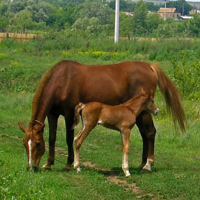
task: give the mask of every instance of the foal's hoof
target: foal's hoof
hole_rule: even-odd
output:
[[[129,171],[130,170],[123,170],[126,178],[127,178],[131,177],[131,175]]]
[[[43,165],[42,169],[45,170],[49,170],[50,171],[51,170],[51,166],[47,164],[46,164],[44,165]]]
[[[72,165],[70,164],[66,164],[64,168],[63,167],[63,171],[67,171],[67,172],[73,169]]]
[[[81,172],[81,168],[79,167],[76,168],[77,173]]]
[[[127,179],[128,178],[131,177],[131,174],[127,174],[129,175],[125,175]]]

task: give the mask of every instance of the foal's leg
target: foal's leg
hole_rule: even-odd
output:
[[[124,129],[124,131],[123,129],[121,133],[122,135],[122,141],[123,149],[122,164],[122,168],[126,177],[130,177],[131,176],[129,170],[128,156],[129,152],[129,147],[130,133],[130,129]]]
[[[49,154],[47,162],[44,166],[43,164],[43,169],[47,170],[51,170],[51,165],[54,165],[55,155],[55,145],[56,137],[57,127],[58,117],[59,117],[58,115],[50,114],[48,116],[49,132]]]
[[[75,155],[74,168],[77,169],[77,172],[80,172],[80,161],[79,157],[80,153],[80,148],[84,140],[89,134],[91,131],[96,125],[96,123],[84,124],[83,122],[83,126],[82,128],[75,138],[74,140],[75,144]]]
[[[154,162],[154,146],[155,140],[156,130],[154,126],[151,114],[145,111],[144,111],[137,117],[137,121],[136,122],[142,137],[143,141],[143,151],[141,169],[142,167],[142,172],[151,172],[151,166],[153,166]]]
[[[78,143],[80,137],[82,134],[84,127],[79,131],[79,132],[77,136],[74,138],[75,148],[74,163],[74,168],[77,169],[77,172],[80,172],[80,148],[81,144],[79,144],[79,141]]]

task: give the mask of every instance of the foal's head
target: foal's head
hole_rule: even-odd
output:
[[[155,104],[154,101],[153,97],[149,95],[147,101],[145,103],[145,108],[144,106],[145,110],[146,110],[154,114],[155,115],[157,115],[159,112],[159,110]]]
[[[141,93],[142,96],[143,94],[146,98],[146,99],[143,105],[143,110],[146,110],[154,114],[155,115],[157,115],[159,113],[159,109],[157,107],[154,102],[154,99],[152,95],[152,90],[149,94],[147,93],[142,89],[140,89]]]
[[[29,170],[32,167],[35,172],[38,171],[40,161],[45,151],[45,143],[43,138],[44,126],[41,122],[35,121],[33,122],[35,123],[30,123],[28,128],[26,128],[23,124],[19,122],[19,127],[25,134],[23,141],[23,143],[26,149],[28,158],[28,165],[27,169]]]

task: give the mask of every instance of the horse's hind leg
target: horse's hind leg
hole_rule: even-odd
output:
[[[137,120],[136,122],[142,137],[143,141],[143,151],[141,169],[142,167],[142,172],[151,172],[151,167],[154,163],[154,146],[155,140],[156,130],[153,123],[152,116],[147,112],[143,111],[137,118]]]
[[[43,164],[43,169],[47,170],[51,170],[51,165],[54,165],[55,155],[55,145],[56,137],[57,127],[58,117],[59,117],[58,115],[50,114],[48,115],[49,131],[49,154],[47,162],[44,166]]]
[[[75,138],[74,140],[75,144],[75,153],[74,168],[78,170],[76,171],[79,172],[80,170],[80,161],[79,156],[80,158],[79,154],[80,156],[80,148],[84,140],[89,134],[91,131],[96,125],[96,123],[94,124],[86,125],[85,126],[83,122],[83,126],[82,128]]]

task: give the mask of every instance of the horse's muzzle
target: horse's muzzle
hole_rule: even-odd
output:
[[[27,171],[29,171],[34,170],[32,171],[37,172],[38,171],[38,167],[34,166],[36,167],[32,167],[32,170],[31,167],[27,167]]]
[[[34,166],[36,167],[33,167],[33,171],[36,172],[38,171],[38,167]]]

